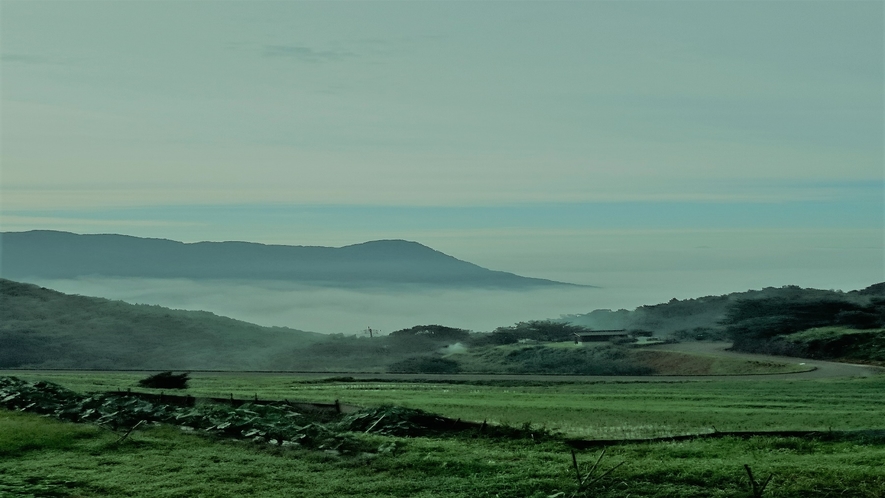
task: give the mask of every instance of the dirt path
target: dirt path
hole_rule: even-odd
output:
[[[731,346],[731,342],[707,342],[699,341],[673,344],[665,344],[648,347],[654,350],[721,356],[739,359],[759,361],[776,361],[786,363],[796,363],[815,368],[811,371],[795,373],[763,375],[764,378],[810,378],[869,377],[885,373],[885,369],[878,367],[801,358],[744,353],[726,350]],[[736,377],[746,377],[759,378],[758,374],[750,376],[733,376]]]

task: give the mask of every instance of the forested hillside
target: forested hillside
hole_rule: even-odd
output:
[[[760,303],[771,302],[764,309],[773,314],[779,303],[804,302],[811,303],[840,302],[866,306],[878,299],[885,298],[885,282],[860,290],[848,292],[803,288],[795,286],[774,287],[715,296],[708,296],[683,300],[673,299],[666,303],[641,306],[633,310],[616,310],[600,309],[585,314],[564,316],[558,321],[599,329],[624,329],[653,331],[657,336],[673,336],[680,339],[696,338],[719,339],[728,338],[728,324],[725,322],[736,303],[747,301]]]
[[[734,341],[733,348],[739,351],[797,356],[826,359],[836,359],[872,362],[885,362],[885,300],[882,284],[853,293],[824,295],[816,294],[799,294],[761,299],[750,299],[738,300],[730,306],[722,323],[728,336]]]
[[[276,327],[268,328],[204,312],[175,310],[156,306],[130,304],[119,301],[65,294],[33,285],[0,279],[0,368],[26,367],[104,369],[259,369],[268,368],[270,359],[277,351],[306,346],[325,337],[320,334]]]

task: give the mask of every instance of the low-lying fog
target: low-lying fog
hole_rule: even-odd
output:
[[[835,272],[827,278],[819,273],[813,281],[808,278],[808,272],[800,269],[789,271],[782,270],[770,273],[738,271],[660,271],[595,273],[591,275],[573,275],[575,281],[593,281],[599,288],[561,287],[522,291],[424,288],[418,286],[348,289],[308,286],[266,281],[199,281],[180,279],[145,279],[96,277],[75,279],[24,279],[30,282],[66,293],[117,299],[131,303],[152,304],[179,309],[202,310],[266,326],[281,326],[326,333],[358,334],[368,326],[385,333],[419,324],[439,324],[481,331],[488,331],[524,320],[557,318],[561,315],[587,313],[595,309],[631,309],[644,304],[657,304],[674,298],[683,299],[791,284],[807,287],[820,287],[819,280],[842,286],[846,292],[875,282],[847,282]]]

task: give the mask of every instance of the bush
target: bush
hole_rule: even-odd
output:
[[[470,343],[474,346],[499,345],[515,344],[524,339],[542,342],[561,342],[573,340],[574,334],[592,331],[591,329],[573,324],[545,320],[539,321],[520,322],[510,327],[499,327],[489,334],[483,334],[472,337]]]
[[[153,375],[139,381],[138,384],[141,387],[163,389],[188,389],[189,373],[175,374],[169,371]]]
[[[448,343],[455,342],[462,342],[468,340],[470,336],[470,331],[463,329],[437,325],[420,325],[406,329],[398,330],[390,333],[390,338],[400,339],[410,337],[423,337],[438,342],[444,342]]]

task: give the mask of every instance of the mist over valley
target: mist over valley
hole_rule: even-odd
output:
[[[800,356],[842,357],[884,362],[885,283],[846,293],[789,286],[643,306],[632,310],[597,310],[556,320],[527,320],[479,331],[427,322],[390,331],[368,328],[362,333],[319,334],[286,327],[265,327],[203,311],[188,311],[64,293],[31,284],[0,279],[0,368],[148,369],[247,370],[422,373],[475,373],[629,375],[692,373],[773,373],[805,370],[800,366],[781,362],[747,363],[746,359],[712,360],[697,356],[682,358],[679,351],[651,351],[638,347],[687,340],[733,340],[735,349]]]
[[[386,332],[426,323],[435,323],[479,331],[486,331],[514,322],[588,311],[587,305],[600,290],[589,288],[547,288],[526,290],[429,288],[416,285],[405,285],[354,289],[304,285],[270,281],[239,281],[86,277],[75,279],[51,279],[29,278],[22,280],[67,293],[116,299],[131,303],[159,305],[175,309],[202,310],[265,326],[284,326],[324,333],[358,334],[368,327]]]
[[[604,238],[587,247],[586,255],[557,253],[556,247],[545,248],[542,240],[524,247],[521,258],[510,261],[513,266],[533,256],[544,279],[491,270],[450,256],[419,243],[396,240],[373,241],[337,248],[332,247],[268,245],[243,242],[213,242],[191,243],[109,234],[79,234],[51,231],[0,233],[0,276],[39,285],[62,292],[186,310],[210,312],[264,326],[289,327],[323,333],[359,334],[369,327],[386,333],[420,324],[440,324],[483,332],[521,321],[559,318],[564,315],[585,315],[595,310],[632,310],[641,306],[785,285],[821,288],[820,282],[837,283],[836,289],[858,289],[876,282],[864,273],[843,267],[820,266],[811,272],[805,260],[798,266],[773,260],[752,267],[724,265],[706,249],[679,253],[660,243],[644,250],[614,251]],[[753,261],[751,253],[739,253],[739,260]]]

